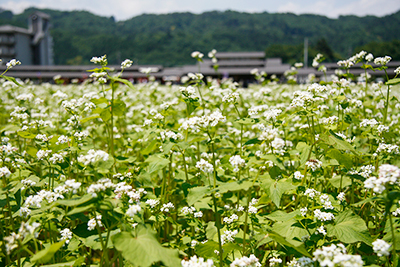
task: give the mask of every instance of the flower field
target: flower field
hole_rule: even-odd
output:
[[[254,70],[258,83],[244,89],[231,80],[212,80],[199,73],[189,74],[182,85],[161,85],[149,77],[150,83],[133,85],[108,68],[106,57],[93,58],[92,80],[79,84],[39,84],[17,81],[5,73],[1,74],[0,129],[1,136],[0,199],[0,266],[182,266],[186,267],[203,266],[399,266],[400,236],[400,121],[400,89],[399,68],[385,77],[385,82],[375,83],[367,73],[360,82],[346,70],[359,62],[365,70],[385,70],[390,57],[375,58],[364,51],[348,59],[337,63],[344,69],[328,81],[318,81],[312,76],[307,84],[296,84],[297,65],[287,72],[287,82],[283,83]],[[121,64],[123,70],[133,64],[129,59]],[[313,65],[318,66],[323,59],[322,55],[316,58]],[[7,62],[7,71],[20,62]],[[192,56],[201,62],[202,54],[198,52]]]

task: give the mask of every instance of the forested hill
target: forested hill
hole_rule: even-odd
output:
[[[381,57],[385,52],[400,61],[400,11],[384,17],[367,16],[363,17],[351,16],[340,16],[337,20],[317,15],[306,15],[262,13],[244,13],[232,11],[219,12],[215,11],[200,14],[184,13],[177,13],[157,15],[151,14],[144,14],[125,21],[117,21],[112,17],[101,17],[85,11],[63,11],[39,9],[51,16],[52,34],[54,41],[55,64],[88,64],[91,57],[107,54],[110,62],[115,64],[129,57],[139,64],[160,64],[167,66],[193,64],[194,60],[190,58],[190,53],[196,49],[205,53],[214,48],[220,51],[266,51],[267,56],[281,56],[286,63],[302,59],[303,42],[306,36],[309,40],[311,57],[317,52],[322,52],[332,61],[340,58],[344,58],[363,48]],[[27,19],[34,9],[27,9],[22,14],[14,15],[8,11],[0,12],[0,25],[11,24],[27,28]]]

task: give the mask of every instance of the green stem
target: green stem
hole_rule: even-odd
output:
[[[219,252],[219,258],[220,262],[219,266],[222,267],[223,267],[223,253],[221,235],[221,230],[220,232],[221,226],[220,215],[218,212],[215,196],[215,192],[213,192],[213,197],[212,195],[214,207],[215,220],[217,229],[218,238]]]
[[[393,247],[392,252],[393,258],[397,255],[396,252],[397,254],[396,245],[396,240],[395,236],[394,231],[393,221],[391,212],[389,211],[388,215],[389,215],[390,226],[391,230],[392,238],[392,245]]]
[[[114,136],[113,132],[114,124],[113,112],[114,106],[113,108],[114,101],[115,85],[116,87],[115,83],[112,83],[111,85],[112,93],[112,97],[110,107],[111,119],[110,134],[110,138],[111,154],[113,158],[114,156]]]
[[[185,153],[184,149],[183,151],[181,150],[182,155],[183,159],[183,161],[185,173],[186,182],[189,183],[188,176],[187,166],[185,157]]]
[[[383,124],[384,125],[386,124],[387,116],[389,104],[390,88],[389,84],[388,86],[387,84],[387,93],[385,107],[384,113]],[[389,80],[389,79],[386,69],[384,69],[386,76],[387,80]]]

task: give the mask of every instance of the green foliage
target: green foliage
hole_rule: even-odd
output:
[[[180,260],[178,256],[178,251],[162,247],[155,237],[155,233],[150,230],[145,228],[140,228],[135,236],[128,232],[122,232],[115,235],[112,239],[115,245],[117,250],[121,251],[124,258],[128,260],[132,264],[139,267],[147,267],[152,265],[153,263],[162,262],[167,266],[173,267],[180,265]]]
[[[318,53],[323,53],[329,62],[348,56],[350,51],[363,49],[377,55],[390,54],[395,60],[400,60],[397,49],[400,36],[397,30],[399,26],[399,12],[383,17],[372,17],[341,16],[337,19],[330,19],[324,16],[312,15],[257,13],[251,14],[232,11],[221,12],[217,11],[206,12],[201,14],[177,13],[156,15],[152,14],[143,14],[124,21],[116,21],[111,17],[100,17],[85,11],[62,11],[41,9],[51,16],[52,34],[54,41],[55,64],[89,64],[88,60],[94,55],[108,54],[110,64],[119,64],[124,58],[130,58],[139,64],[161,64],[165,66],[173,66],[194,63],[189,54],[194,50],[207,51],[216,48],[220,51],[266,51],[267,57],[281,57],[285,63],[303,62],[303,40],[307,37],[310,43],[309,62]],[[0,24],[11,24],[26,28],[26,19],[34,9],[26,9],[22,14],[12,16],[4,14],[0,19]]]

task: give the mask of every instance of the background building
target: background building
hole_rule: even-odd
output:
[[[15,58],[22,62],[23,65],[53,65],[53,60],[52,39],[50,35],[50,16],[42,12],[36,11],[29,16],[28,29],[7,25],[0,26],[0,58],[5,62]]]

